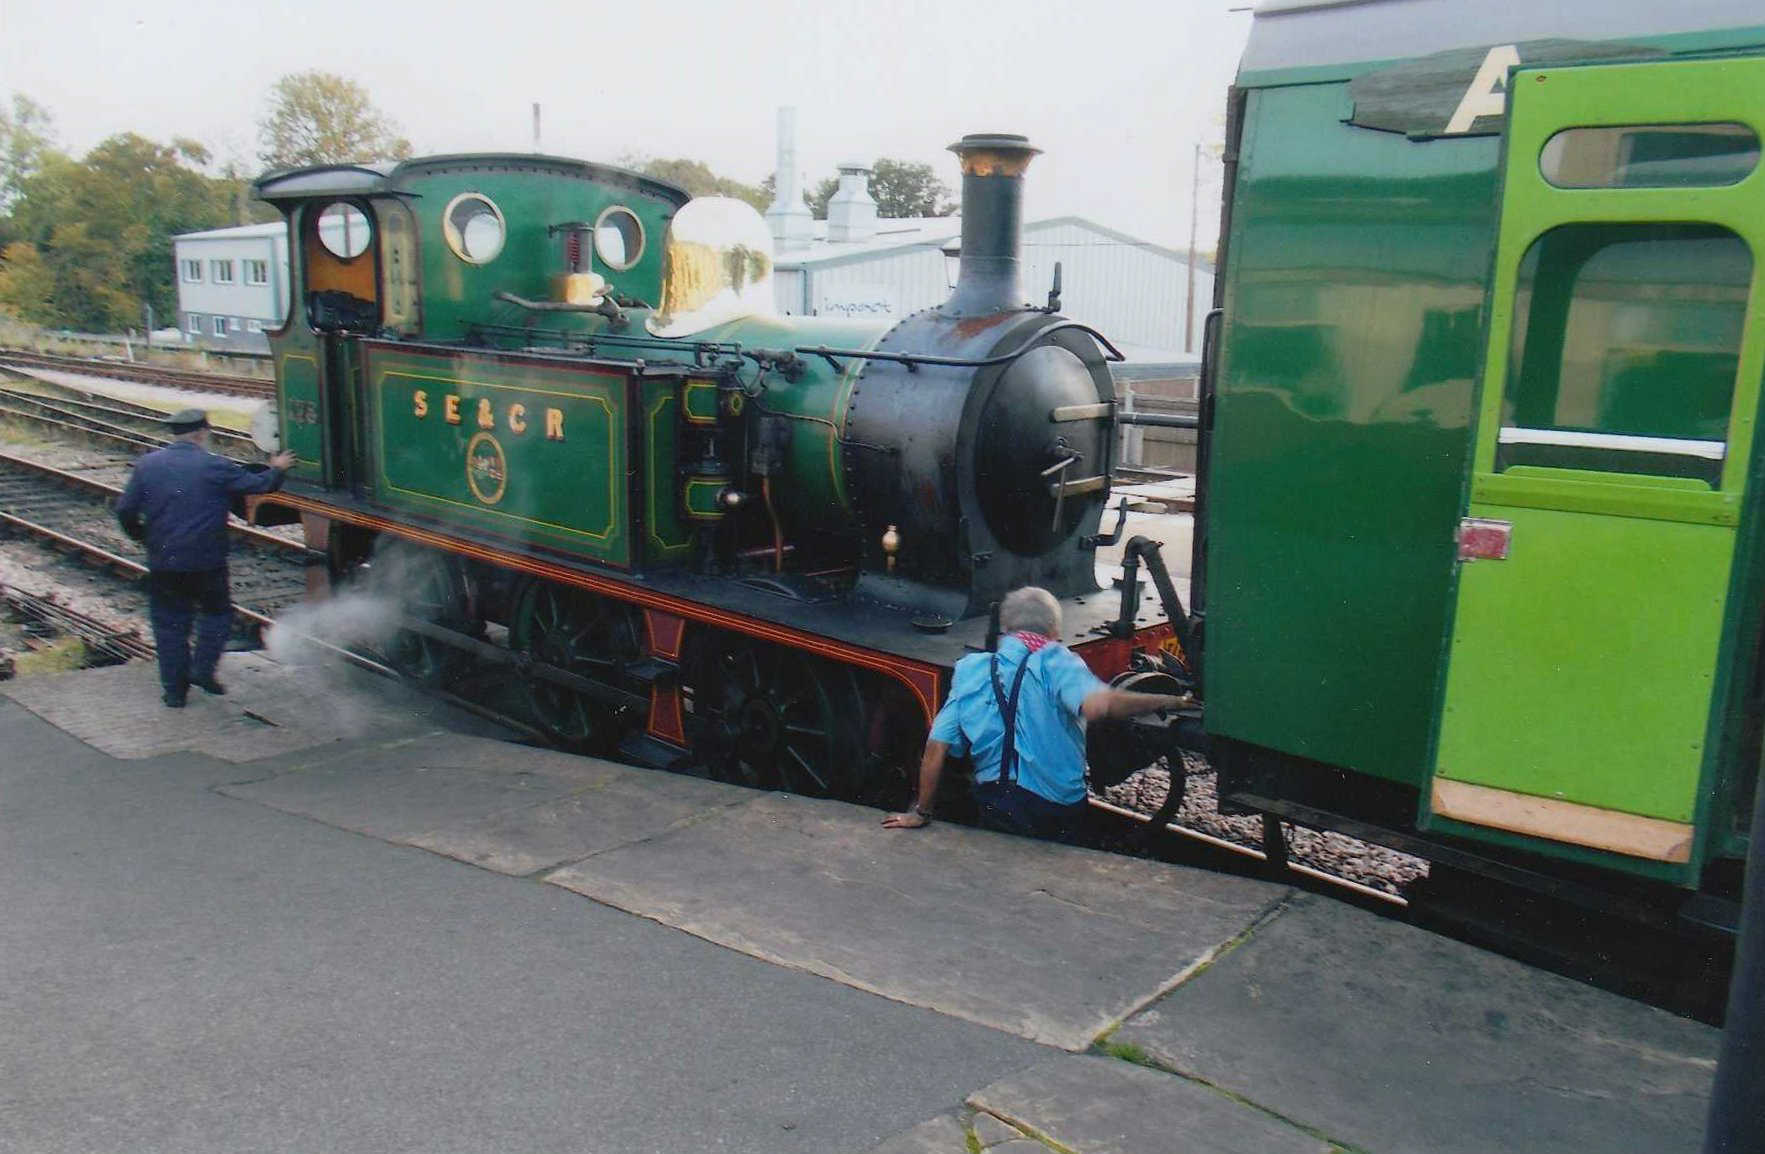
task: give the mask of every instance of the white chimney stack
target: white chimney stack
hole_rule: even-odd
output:
[[[778,109],[778,153],[775,174],[775,199],[764,215],[777,252],[805,248],[811,244],[814,233],[813,216],[800,194],[796,156],[795,134],[796,108],[788,106]]]
[[[878,208],[867,187],[872,169],[862,162],[848,162],[838,165],[839,185],[828,206],[828,239],[830,243],[849,243],[866,241],[876,236]]]

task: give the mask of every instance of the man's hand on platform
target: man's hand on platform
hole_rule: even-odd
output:
[[[931,818],[915,805],[907,811],[888,815],[882,821],[883,828],[900,829],[910,829],[922,827],[930,823]]]

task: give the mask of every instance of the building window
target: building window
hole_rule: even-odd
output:
[[[247,259],[243,261],[244,282],[248,285],[267,285],[269,264],[266,260]]]
[[[229,318],[222,316],[216,316],[212,318],[212,332],[215,337],[224,337],[228,334],[229,328]]]
[[[210,262],[213,282],[219,284],[230,284],[234,282],[234,261],[230,260],[214,260]]]
[[[202,316],[199,314],[191,313],[187,315],[186,330],[192,334],[200,334],[202,330]]]
[[[251,333],[261,333],[263,330],[263,322],[256,319],[249,319],[246,324],[247,331]]]
[[[200,259],[184,259],[180,262],[182,280],[187,283],[200,283],[203,279]]]

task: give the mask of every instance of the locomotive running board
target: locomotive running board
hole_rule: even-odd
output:
[[[554,561],[519,554],[482,541],[356,510],[282,489],[249,502],[251,509],[265,504],[292,507],[304,513],[381,532],[524,573],[589,589],[643,607],[768,641],[784,643],[842,663],[869,669],[900,682],[917,700],[929,725],[941,700],[942,673],[934,666],[765,620],[731,612],[638,584],[628,577],[617,578],[575,568]]]

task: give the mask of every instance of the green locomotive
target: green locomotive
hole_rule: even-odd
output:
[[[1230,98],[1218,327],[1212,346],[1192,600],[1205,628],[1206,722],[1225,800],[1283,818],[1360,832],[1497,873],[1638,879],[1727,896],[1734,893],[1761,753],[1762,450],[1754,438],[1765,359],[1765,173],[1765,29],[1754,6],[1722,1],[1679,10],[1634,3],[1567,4],[1534,11],[1417,0],[1354,4],[1264,0]]]
[[[884,801],[898,800],[954,661],[987,638],[986,609],[1010,588],[1033,581],[1064,597],[1074,646],[1106,676],[1124,671],[1132,648],[1155,648],[1173,633],[1158,607],[1118,606],[1097,589],[1095,551],[1113,466],[1111,347],[1101,334],[1024,300],[1018,259],[1023,174],[1035,151],[1021,136],[971,136],[954,147],[965,169],[961,278],[947,303],[891,324],[774,315],[769,233],[753,209],[603,166],[543,156],[473,155],[270,173],[255,188],[289,220],[293,314],[270,339],[277,372],[279,441],[309,464],[256,510],[260,519],[302,520],[313,555],[327,561],[317,583],[361,575],[404,603],[390,656],[411,674],[445,683],[465,659],[513,667],[541,726],[566,743],[672,762],[688,749],[740,781]]]

